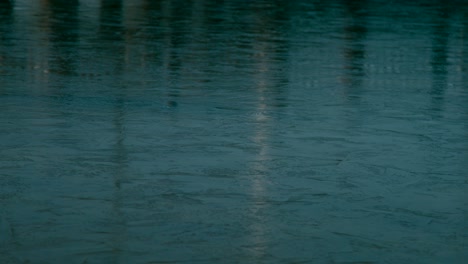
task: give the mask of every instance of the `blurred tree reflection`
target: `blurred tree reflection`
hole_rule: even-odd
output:
[[[12,3],[8,0],[0,0],[0,21],[4,19],[7,19],[11,18],[12,12]]]
[[[450,3],[446,3],[446,1],[441,1],[438,5],[434,7],[433,15],[432,38],[432,55],[430,64],[432,69],[432,88],[430,93],[432,105],[431,108],[434,110],[442,110],[444,101],[444,95],[447,88],[447,82],[448,74],[447,70],[448,66],[448,55],[449,51],[448,45],[450,34],[450,14],[455,11]]]
[[[345,72],[344,81],[349,87],[348,93],[355,96],[358,96],[361,84],[365,75],[364,67],[365,53],[365,40],[367,33],[367,1],[345,1],[344,6],[347,18],[345,28],[345,46],[344,50],[345,64]]]
[[[0,0],[0,46],[7,46],[11,45],[12,38],[10,34],[12,33],[13,25],[13,10],[11,2],[8,0]],[[0,76],[7,73],[7,70],[3,66],[9,63],[9,53],[7,49],[0,49]],[[0,94],[2,91],[0,88]]]
[[[51,58],[51,72],[58,73],[64,75],[76,75],[76,63],[79,55],[77,52],[76,47],[79,42],[79,16],[78,12],[79,4],[79,0],[72,0],[68,1],[64,0],[48,0],[43,2],[43,6],[45,13],[43,17],[45,21],[44,26],[48,27],[49,31],[49,38],[51,42]]]

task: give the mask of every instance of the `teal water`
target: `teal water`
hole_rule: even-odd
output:
[[[0,263],[466,263],[468,245],[468,1],[460,1],[247,1],[51,0],[45,1],[0,1]]]

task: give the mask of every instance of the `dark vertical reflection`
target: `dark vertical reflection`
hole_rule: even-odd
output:
[[[118,167],[115,182],[115,187],[120,189],[121,185],[122,168],[120,167],[125,159],[125,151],[123,147],[122,123],[124,116],[125,87],[121,83],[121,77],[123,69],[125,45],[123,37],[124,26],[122,24],[122,2],[117,0],[104,0],[101,2],[100,17],[100,24],[98,40],[99,52],[98,56],[101,57],[101,56],[112,59],[112,63],[110,65],[111,75],[118,77],[112,81],[113,89],[116,89],[115,93],[117,96],[115,99],[116,117],[114,121],[117,133],[116,150],[116,163]],[[107,99],[111,101],[112,97]]]
[[[463,87],[462,91],[465,96],[465,105],[468,105],[468,12],[466,9],[462,16],[463,20],[462,24],[461,55],[461,64],[460,68],[461,72],[461,86]],[[465,107],[465,120],[468,120],[468,107]],[[466,134],[467,139],[468,137],[468,121],[465,122]],[[468,158],[468,152],[466,156]],[[468,219],[468,214],[466,218]]]
[[[347,88],[344,94],[349,98],[359,98],[362,82],[365,76],[364,64],[365,56],[365,40],[367,33],[367,5],[366,1],[345,1],[344,4],[346,23],[344,31],[345,36],[344,59],[344,67],[345,71],[344,76],[344,82]]]
[[[50,34],[49,38],[51,43],[50,71],[53,73],[57,73],[63,75],[72,75],[76,74],[76,59],[79,55],[76,48],[79,42],[79,19],[78,15],[79,1],[75,0],[65,1],[67,0],[49,0],[44,3],[49,13],[44,17],[48,22],[48,26],[50,30]]]
[[[363,82],[366,76],[364,65],[366,54],[366,39],[368,30],[367,25],[368,14],[366,1],[344,1],[343,6],[345,12],[344,45],[343,51],[344,61],[344,71],[342,81],[344,85],[343,90],[343,94],[346,106],[352,109],[345,109],[346,113],[344,115],[348,124],[351,128],[362,125],[358,123],[362,120],[363,112],[367,110],[361,105],[363,93]]]
[[[118,77],[122,72],[124,53],[123,55],[125,42],[124,44],[123,40],[124,28],[122,24],[122,14],[123,10],[122,1],[118,0],[102,0],[101,5],[99,22],[98,41],[97,45],[100,52],[97,56],[105,58],[109,58],[111,62],[110,69],[105,70],[117,74]]]
[[[194,26],[188,22],[190,15],[190,4],[172,1],[148,1],[142,1],[140,12],[142,18],[140,36],[145,39],[143,47],[146,50],[145,59],[158,69],[157,74],[148,77],[160,84],[166,105],[164,106],[172,108],[178,105],[178,99],[181,95],[179,87],[182,85],[184,76],[181,70],[183,62],[183,53],[190,50],[185,46],[190,39],[188,35]]]
[[[11,8],[12,6],[12,0],[0,0],[0,7],[5,8]]]
[[[462,62],[461,69],[463,76],[463,80],[462,84],[464,87],[466,92],[468,92],[468,5],[467,3],[465,11],[462,15],[463,19],[462,44]]]
[[[13,5],[11,1],[7,0],[0,0],[0,29],[3,34],[3,30],[7,29],[6,25],[8,25],[7,23],[11,22],[12,21],[13,13]],[[1,36],[0,34],[0,40],[2,40],[7,39],[7,35],[2,34]]]
[[[461,69],[462,73],[466,73],[462,75],[463,79],[463,86],[467,88],[468,90],[468,12],[466,9],[462,16],[462,42],[461,46],[462,50],[462,62]]]
[[[3,30],[4,25],[7,23],[11,22],[11,20],[13,16],[13,7],[12,3],[8,0],[0,0],[0,21],[2,29]],[[0,39],[4,39],[6,37],[2,35],[1,37],[0,35]]]
[[[123,202],[122,191],[122,185],[125,181],[128,154],[125,145],[125,113],[126,87],[122,82],[122,75],[124,70],[125,58],[125,46],[123,18],[123,8],[122,1],[118,0],[102,0],[100,12],[98,41],[99,51],[98,57],[111,58],[110,69],[107,69],[114,78],[109,85],[116,89],[114,101],[110,97],[107,101],[114,102],[114,110],[115,116],[113,120],[116,136],[114,148],[114,155],[112,158],[115,168],[113,175],[113,182],[114,192],[112,201],[111,230],[110,244],[112,248],[113,252],[112,258],[114,263],[119,263],[120,253],[123,249],[127,232],[125,218],[122,211]]]
[[[447,88],[447,84],[448,50],[448,44],[450,32],[450,14],[455,10],[451,10],[450,3],[441,0],[434,13],[432,40],[432,55],[431,59],[432,77],[432,88],[430,93],[431,97],[431,109],[437,111],[441,111],[444,103],[445,91]]]
[[[6,68],[10,62],[8,49],[7,47],[11,45],[11,35],[14,21],[13,20],[13,8],[12,3],[8,0],[0,0],[0,76],[6,75],[8,70]],[[4,91],[0,87],[0,95]]]
[[[162,1],[160,8],[160,26],[159,30],[161,45],[162,43],[161,54],[162,77],[165,84],[166,93],[168,97],[168,105],[172,106],[177,104],[177,97],[179,97],[179,90],[175,87],[180,76],[181,59],[180,56],[180,46],[183,40],[182,31],[181,29],[176,27],[176,25],[182,25],[181,21],[179,21],[177,15],[173,12],[182,9],[173,5],[172,1]]]
[[[80,24],[78,11],[80,2],[77,0],[46,0],[40,2],[39,25],[39,30],[37,40],[42,45],[32,45],[36,50],[35,55],[29,58],[30,65],[36,72],[32,81],[36,82],[39,89],[44,89],[45,94],[52,96],[46,107],[57,111],[63,119],[69,121],[71,115],[67,108],[74,96],[73,88],[70,81],[66,82],[63,78],[71,78],[76,75],[76,71],[79,54],[77,48],[79,45],[79,30]],[[69,131],[62,129],[53,132],[54,138],[63,140],[64,145],[70,145],[77,144],[69,136]],[[49,170],[54,171],[52,165]],[[42,46],[37,50],[38,46]]]

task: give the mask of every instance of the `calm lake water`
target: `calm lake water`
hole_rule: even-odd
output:
[[[468,252],[468,1],[256,1],[44,0],[0,0],[0,263],[417,263],[466,263]]]

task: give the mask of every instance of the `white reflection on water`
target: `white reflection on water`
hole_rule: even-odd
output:
[[[250,231],[251,245],[248,250],[252,252],[254,261],[261,261],[264,256],[268,253],[268,247],[270,243],[271,235],[269,232],[273,228],[268,226],[268,220],[267,211],[270,206],[268,202],[269,195],[267,185],[269,184],[268,175],[270,171],[266,164],[272,159],[268,150],[272,147],[269,144],[269,136],[271,133],[272,122],[267,104],[268,99],[264,96],[270,84],[268,81],[269,73],[269,60],[263,60],[264,56],[259,56],[255,64],[258,65],[258,73],[255,77],[256,89],[258,96],[255,111],[252,116],[254,126],[252,139],[257,147],[257,152],[252,161],[249,162],[251,165],[249,169],[250,173],[252,201],[250,203],[249,213],[252,219],[249,230]],[[262,54],[267,51],[257,46],[256,50]]]

